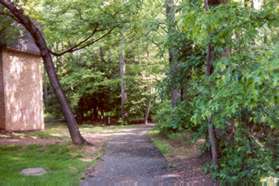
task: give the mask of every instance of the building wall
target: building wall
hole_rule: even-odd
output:
[[[5,108],[4,95],[4,91],[3,74],[3,62],[2,53],[2,49],[0,46],[0,129],[5,129]]]
[[[43,76],[42,67],[42,62],[40,57],[35,55],[31,55],[26,53],[19,52],[12,50],[5,49],[2,54],[3,74],[4,93],[5,111],[5,130],[10,131],[19,131],[36,130],[40,130],[44,129],[43,112],[43,99],[42,80]]]

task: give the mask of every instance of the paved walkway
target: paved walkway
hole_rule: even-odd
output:
[[[141,126],[134,128],[129,128],[119,133],[109,140],[107,144],[105,153],[102,160],[95,167],[93,175],[89,176],[81,182],[81,186],[143,186],[164,185],[169,186],[176,185],[211,185],[209,184],[200,184],[202,180],[199,180],[199,184],[191,183],[193,182],[183,183],[177,174],[172,174],[169,170],[167,161],[165,159],[161,154],[152,144],[149,138],[145,135],[150,128],[145,126]]]

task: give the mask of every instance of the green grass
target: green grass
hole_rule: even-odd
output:
[[[155,146],[156,147],[158,148],[160,152],[164,155],[167,155],[169,152],[170,154],[171,148],[169,144],[164,142],[164,141],[158,139],[154,139],[153,142]]]
[[[41,146],[37,145],[19,146],[12,146],[10,145],[0,146],[0,185],[3,186],[70,186],[79,185],[80,178],[88,165],[94,165],[96,160],[92,160],[91,162],[86,162],[82,161],[83,154],[80,148],[65,144],[56,144],[54,145],[49,145]],[[33,167],[42,167],[46,169],[48,173],[42,176],[24,176],[20,174],[20,171],[25,168],[31,168]]]
[[[26,136],[36,137],[43,138],[51,138],[66,139],[68,138],[69,140],[69,134],[67,129],[66,124],[62,123],[47,123],[46,125],[46,129],[41,131],[34,131],[21,133],[21,135]]]
[[[148,132],[150,133],[148,133],[152,140],[152,141],[156,148],[158,148],[161,153],[165,156],[167,156],[169,152],[170,154],[171,148],[171,147],[169,143],[164,139],[163,140],[161,135],[160,137],[159,130],[155,128],[153,128],[153,129]]]

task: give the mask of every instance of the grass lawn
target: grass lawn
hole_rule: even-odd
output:
[[[26,146],[8,145],[0,146],[0,185],[7,186],[57,186],[66,186],[79,185],[80,178],[88,165],[94,165],[96,158],[90,162],[86,162],[81,159],[85,156],[84,155],[81,148],[70,145],[64,144],[55,144],[51,145],[30,145]],[[49,172],[42,176],[24,176],[20,174],[20,171],[25,168],[29,168],[31,167],[41,167],[47,170]]]

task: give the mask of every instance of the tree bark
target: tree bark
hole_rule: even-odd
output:
[[[106,61],[105,60],[105,56],[104,58],[105,54],[103,48],[104,47],[99,47],[99,51],[100,59],[101,62],[104,66],[104,64]]]
[[[30,33],[40,51],[44,64],[46,70],[52,87],[57,98],[60,104],[65,118],[67,122],[67,124],[72,141],[74,144],[79,145],[87,143],[85,139],[81,135],[75,118],[68,103],[57,76],[55,68],[52,57],[47,46],[46,42],[42,33],[31,20],[28,16],[25,15],[22,9],[17,8],[15,4],[9,0],[0,0],[0,3],[9,10],[12,15],[14,16],[16,21],[24,26],[26,30]]]
[[[217,143],[216,136],[215,132],[214,125],[212,122],[212,116],[209,116],[208,119],[208,136],[211,149],[212,162],[215,167],[218,167],[218,160]],[[212,45],[210,44],[208,44],[207,52],[207,56],[206,63],[207,61],[206,68],[206,73],[208,77],[213,73],[213,60],[214,50]],[[210,84],[209,87],[210,89]]]
[[[144,114],[144,121],[145,125],[148,125],[149,124],[148,119],[149,119],[150,111],[152,103],[152,102],[150,99],[149,101]]]
[[[120,107],[121,111],[120,115],[122,119],[125,119],[126,115],[125,110],[125,105],[127,98],[126,88],[125,77],[126,70],[125,57],[125,38],[123,33],[121,33],[120,44],[120,57],[119,61],[120,75],[121,83],[120,81],[121,95],[121,103]]]
[[[213,65],[214,49],[214,48],[210,42],[207,47],[207,52],[206,67],[206,75],[209,76],[213,73],[214,70]]]
[[[170,71],[170,75],[173,82],[173,80],[177,73],[178,67],[178,60],[177,58],[178,52],[172,41],[174,39],[173,36],[176,32],[175,11],[176,13],[175,7],[174,0],[165,0],[166,16],[168,35],[169,51],[168,49],[169,57]],[[181,96],[180,94],[180,90],[177,87],[177,83],[172,83],[171,86],[171,102],[173,107],[175,107],[179,101]]]
[[[49,95],[48,90],[48,85],[46,81],[44,81],[43,84],[43,99],[46,103],[46,99],[47,100]],[[45,73],[43,73],[43,76],[47,76],[47,74]]]
[[[214,124],[212,122],[212,116],[210,116],[209,115],[207,124],[208,126],[208,135],[211,151],[212,161],[212,163],[217,169],[218,165],[218,152],[217,150],[218,146],[216,138],[216,133],[214,128]],[[214,48],[211,43],[209,43],[207,49],[206,69],[206,75],[209,77],[213,72],[213,66]],[[209,0],[205,0],[205,9],[208,10],[209,10],[210,5],[208,1]],[[209,89],[211,88],[209,84]]]

